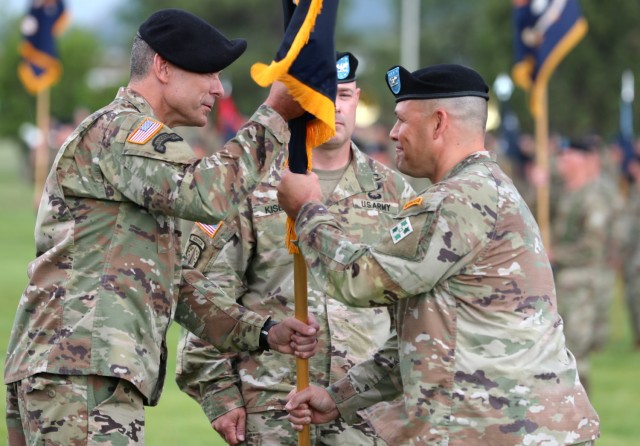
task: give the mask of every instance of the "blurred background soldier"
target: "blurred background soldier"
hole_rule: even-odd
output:
[[[611,237],[610,228],[613,211],[610,193],[600,175],[600,160],[597,145],[584,141],[572,141],[560,149],[557,161],[558,171],[563,182],[562,191],[557,194],[558,203],[552,226],[552,247],[550,253],[556,281],[558,308],[564,322],[564,330],[569,350],[575,355],[581,381],[588,391],[589,373],[589,356],[596,344],[596,326],[599,310],[607,313],[611,302],[613,283],[612,271],[608,262],[607,245]],[[602,282],[606,284],[604,292]]]

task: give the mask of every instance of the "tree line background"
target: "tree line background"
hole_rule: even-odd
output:
[[[126,85],[128,78],[128,59],[131,40],[138,26],[151,12],[164,7],[179,7],[195,13],[216,26],[230,38],[242,37],[248,41],[248,51],[222,75],[232,83],[234,97],[241,112],[248,116],[267,93],[250,79],[249,68],[256,61],[269,62],[275,54],[284,31],[280,1],[248,0],[217,0],[213,2],[198,0],[183,0],[178,3],[167,0],[131,0],[103,27],[88,29],[73,23],[58,40],[58,47],[64,70],[62,80],[51,90],[51,113],[57,120],[71,122],[75,108],[83,107],[92,111],[111,101],[120,85]],[[549,109],[550,129],[569,136],[595,132],[611,140],[617,135],[619,120],[620,79],[623,71],[630,69],[640,78],[640,2],[619,0],[581,0],[580,5],[589,25],[587,36],[560,64],[551,79],[549,90]],[[499,73],[510,71],[514,59],[513,46],[512,1],[504,0],[469,1],[465,0],[421,0],[420,66],[449,62],[466,64],[478,70],[490,85]],[[393,120],[393,100],[384,83],[384,74],[389,67],[400,62],[400,0],[381,0],[370,5],[386,4],[381,14],[389,14],[387,26],[352,26],[352,20],[368,2],[341,0],[335,41],[338,49],[351,51],[360,58],[359,83],[363,90],[363,101],[381,106],[381,121],[389,125]],[[22,17],[0,17],[0,137],[16,137],[19,125],[35,120],[35,99],[27,94],[17,78],[16,69],[19,59],[17,49],[21,40],[19,26]],[[510,106],[517,112],[523,131],[533,131],[533,122],[527,109],[525,92],[515,89]],[[117,22],[117,28],[107,24]]]

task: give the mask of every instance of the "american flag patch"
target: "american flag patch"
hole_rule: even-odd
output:
[[[216,225],[211,225],[198,222],[196,222],[196,225],[204,232],[210,237],[213,238],[222,225],[222,221]]]
[[[133,133],[132,132],[126,142],[137,144],[144,144],[148,142],[164,125],[160,122],[150,118],[146,118],[142,122],[136,129]]]

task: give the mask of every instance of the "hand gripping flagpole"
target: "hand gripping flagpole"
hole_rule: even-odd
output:
[[[285,19],[285,36],[274,61],[269,65],[257,63],[252,66],[251,75],[255,82],[262,86],[266,86],[277,80],[285,85],[292,96],[306,112],[303,116],[289,121],[290,135],[288,168],[294,173],[303,174],[311,169],[311,149],[330,139],[335,133],[335,114],[336,76],[334,34],[338,3],[338,0],[282,0]],[[287,217],[287,234],[285,242],[289,251],[293,256],[294,269],[295,317],[304,323],[308,323],[307,281],[307,271],[305,261],[296,244],[297,237],[294,230],[294,221]],[[296,358],[297,391],[303,390],[309,386],[309,372],[308,359]],[[310,445],[310,429],[307,424],[298,435],[298,444],[306,446]]]

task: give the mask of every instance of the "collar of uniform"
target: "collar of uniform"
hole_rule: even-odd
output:
[[[490,152],[486,150],[475,152],[469,155],[453,167],[444,177],[442,181],[450,178],[457,175],[463,169],[472,164],[480,163],[485,162],[495,162],[495,155]]]
[[[131,89],[127,87],[121,87],[117,94],[116,99],[122,100],[130,103],[143,115],[155,118],[157,121],[157,118],[153,110],[145,98]]]

